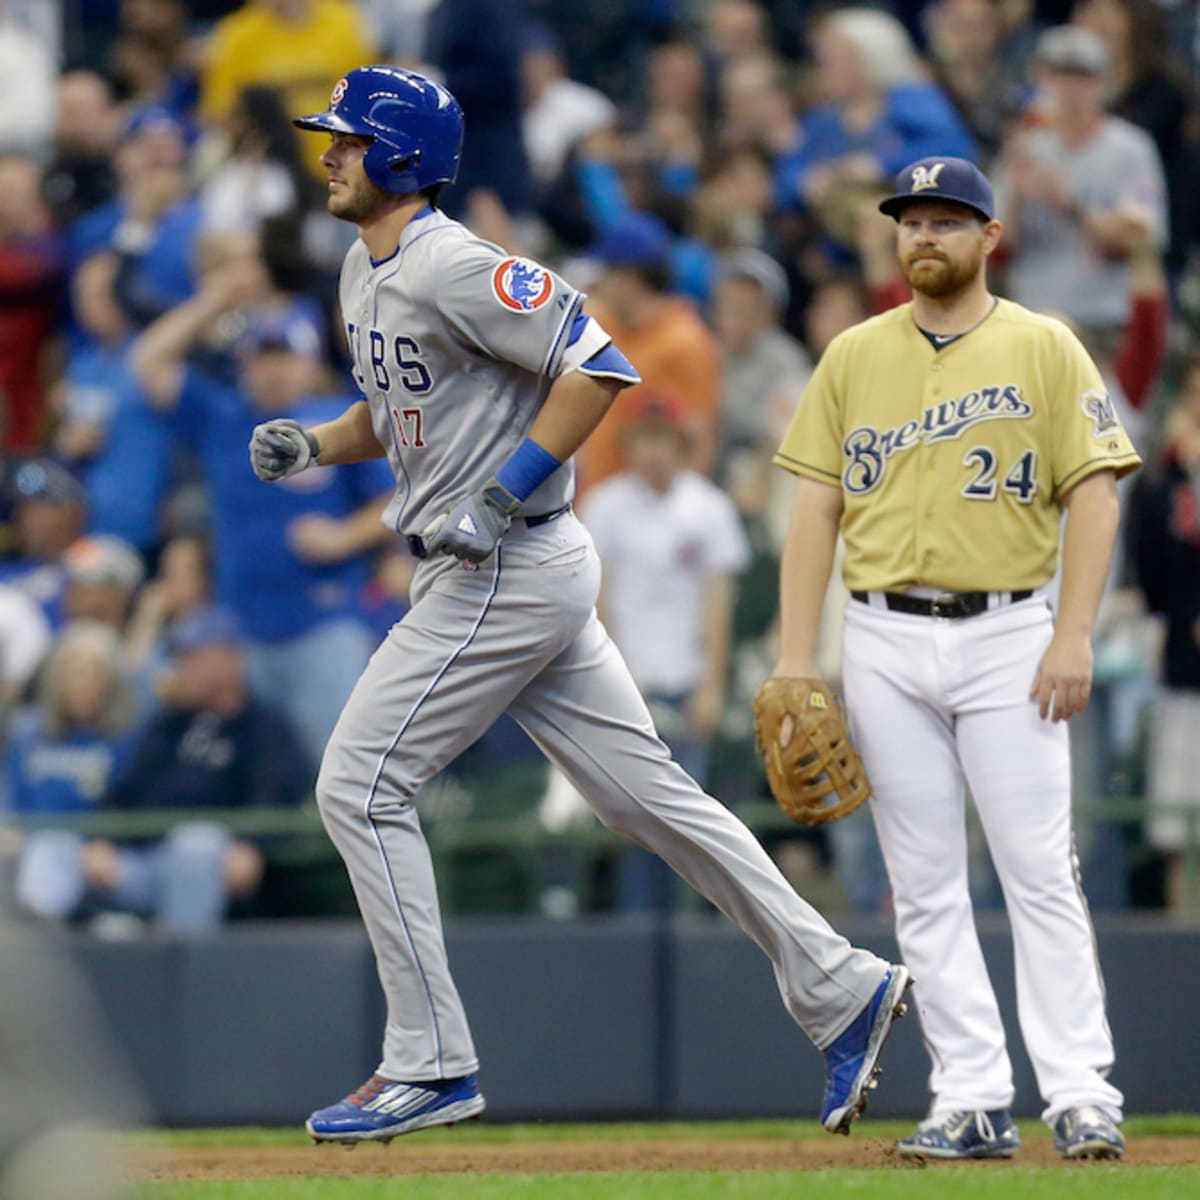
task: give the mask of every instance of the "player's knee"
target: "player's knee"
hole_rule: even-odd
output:
[[[342,742],[336,735],[327,746],[320,765],[314,791],[317,806],[327,827],[357,825],[374,817],[386,817],[412,805],[422,786],[434,772],[432,768],[408,755],[394,752],[381,756],[378,747]]]
[[[345,760],[327,753],[322,761],[314,789],[317,806],[327,826],[341,824],[363,813],[371,773],[355,773],[348,765]]]

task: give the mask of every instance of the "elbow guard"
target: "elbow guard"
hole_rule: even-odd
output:
[[[611,338],[599,323],[582,312],[576,316],[569,336],[567,348],[562,357],[562,374],[576,369],[590,376],[614,378],[627,384],[641,383],[640,375],[629,361],[613,343]]]
[[[578,368],[582,373],[590,376],[611,378],[630,385],[641,383],[641,377],[632,364],[611,340],[606,346],[583,363]]]

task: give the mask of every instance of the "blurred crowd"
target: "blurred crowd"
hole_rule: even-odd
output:
[[[1119,808],[1087,825],[1080,849],[1094,907],[1182,906],[1200,784],[1200,310],[1200,21],[1185,0],[915,0],[850,7],[784,0],[662,0],[594,5],[532,0],[0,0],[0,229],[0,674],[6,810],[21,817],[4,837],[5,876],[22,909],[47,919],[208,930],[259,888],[273,843],[204,818],[204,810],[304,805],[325,738],[374,644],[404,612],[412,561],[377,519],[393,484],[385,463],[318,469],[268,489],[251,476],[245,450],[252,426],[271,414],[317,423],[355,400],[336,303],[336,272],[355,231],[325,213],[320,139],[295,132],[290,117],[326,108],[333,83],[355,65],[386,60],[436,75],[459,97],[468,119],[463,171],[442,206],[499,246],[549,262],[576,284],[641,374],[579,456],[579,508],[607,565],[602,612],[681,762],[733,806],[766,798],[749,731],[748,701],[773,660],[777,562],[791,491],[770,459],[816,360],[841,329],[908,298],[893,257],[893,224],[874,207],[901,166],[928,153],[968,156],[991,173],[1006,230],[993,290],[1068,321],[1092,352],[1148,465],[1126,489],[1126,531],[1098,629],[1095,700],[1074,731],[1080,795],[1090,801],[1144,796],[1145,812]],[[824,871],[857,910],[886,908],[886,881],[866,818],[775,847],[803,886]],[[100,838],[62,824],[60,814],[179,810],[167,833]],[[627,908],[670,906],[669,885],[629,854],[606,901]],[[496,772],[535,753],[503,720],[461,766]],[[552,777],[537,811],[550,831],[579,820],[575,797]],[[832,588],[824,634],[826,675],[837,682],[839,594]]]

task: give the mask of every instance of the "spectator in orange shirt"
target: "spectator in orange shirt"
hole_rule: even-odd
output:
[[[710,474],[716,445],[722,367],[717,341],[689,301],[670,294],[670,234],[660,221],[645,214],[631,213],[610,226],[588,255],[602,265],[589,306],[640,373],[643,383],[623,391],[578,455],[580,491],[587,488],[625,467],[622,445],[624,431],[643,391],[672,395],[684,406],[691,450],[691,468],[705,475]]]

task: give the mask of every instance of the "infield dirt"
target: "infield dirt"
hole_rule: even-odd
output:
[[[921,1165],[898,1158],[890,1140],[859,1138],[848,1141],[768,1138],[580,1140],[500,1144],[457,1141],[451,1133],[436,1144],[398,1140],[390,1146],[363,1144],[351,1151],[335,1145],[245,1146],[223,1148],[135,1147],[121,1151],[122,1174],[131,1181],[243,1180],[281,1178],[400,1176],[414,1174],[580,1172],[644,1170],[818,1170],[893,1167],[899,1170],[920,1170]],[[1147,1137],[1131,1139],[1124,1166],[1200,1165],[1200,1137]],[[1059,1166],[1074,1170],[1087,1169],[1089,1163],[1063,1164],[1048,1140],[1029,1141],[1010,1163],[979,1163],[980,1169],[1003,1170],[1018,1166]]]

